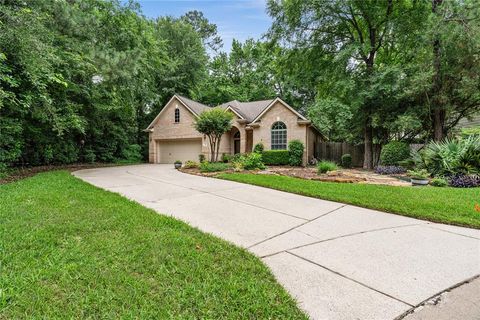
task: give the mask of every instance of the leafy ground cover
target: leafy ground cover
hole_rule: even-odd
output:
[[[262,175],[235,173],[224,173],[216,176],[223,179],[241,182],[328,200],[336,201],[412,217],[437,222],[480,228],[480,213],[475,208],[475,204],[480,203],[480,188],[459,189],[455,188],[415,187],[403,187],[380,185],[323,182],[299,179],[291,177],[272,175]]]
[[[211,319],[305,319],[305,315],[298,309],[294,301],[276,281],[261,261],[244,250],[200,231],[172,218],[160,215],[120,196],[97,188],[83,182],[64,171],[54,171],[0,186],[0,319],[37,318],[102,318]]]

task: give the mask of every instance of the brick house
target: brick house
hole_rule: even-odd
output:
[[[251,152],[254,145],[260,142],[264,144],[265,150],[275,150],[287,149],[288,142],[295,139],[302,141],[305,146],[303,164],[315,157],[314,151],[318,143],[322,141],[322,136],[309,120],[279,98],[274,99],[249,102],[232,101],[219,105],[227,112],[231,112],[234,116],[232,129],[222,136],[219,154],[231,154]],[[202,112],[210,107],[179,95],[174,95],[150,124],[145,131],[149,133],[149,163],[172,163],[176,160],[184,161],[189,160],[198,161],[199,154],[204,154],[208,160],[210,154],[208,138],[196,131],[193,124],[196,117]]]

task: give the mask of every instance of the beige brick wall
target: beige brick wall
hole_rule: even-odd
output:
[[[149,162],[153,163],[158,161],[156,160],[157,154],[156,150],[157,146],[156,140],[184,139],[202,138],[202,134],[196,131],[193,126],[195,117],[177,98],[173,98],[162,110],[161,114],[153,128],[153,132],[149,133]],[[174,116],[176,107],[180,110],[180,122],[176,124]],[[202,144],[202,153],[204,148]]]
[[[253,129],[253,145],[259,142],[263,143],[266,151],[271,149],[271,128],[274,123],[278,121],[285,122],[287,129],[287,143],[292,140],[297,139],[303,142],[306,147],[307,124],[297,124],[298,116],[286,107],[280,102],[278,102],[270,108],[261,118],[260,126]],[[307,148],[304,149],[304,164],[307,160]]]
[[[261,117],[260,127],[254,127],[252,133],[252,144],[247,144],[247,132],[244,123],[239,122],[239,118],[234,114],[233,126],[237,128],[240,132],[240,150],[242,153],[251,151],[252,146],[259,142],[263,142],[266,151],[271,149],[271,127],[275,121],[281,121],[285,123],[287,127],[287,143],[292,140],[297,139],[303,142],[306,147],[304,151],[304,163],[312,159],[314,152],[314,140],[319,141],[319,136],[310,128],[305,124],[297,124],[298,116],[278,101]],[[149,162],[156,162],[156,140],[185,139],[202,138],[202,152],[209,160],[210,156],[210,150],[208,139],[194,129],[194,123],[195,117],[181,102],[174,98],[165,107],[162,113],[153,127],[154,131],[149,133]],[[223,154],[233,154],[234,149],[233,142],[233,138],[229,132],[222,136],[219,154],[219,158]],[[175,108],[180,108],[180,122],[175,124],[174,117]]]
[[[156,140],[185,139],[198,138],[202,138],[202,152],[208,160],[210,157],[210,146],[207,138],[195,130],[194,125],[195,116],[179,101],[175,98],[167,104],[153,128],[154,129],[153,133],[149,133],[149,162],[156,162]],[[233,154],[233,138],[229,132],[222,136],[220,145],[219,158],[223,153],[228,154]],[[245,152],[246,148],[246,139],[245,124],[238,122],[238,118],[235,114],[233,124],[240,132],[241,140],[241,152]],[[180,108],[180,123],[175,123],[174,118],[175,108]]]
[[[175,98],[166,105],[160,117],[154,125],[153,139],[175,139],[198,138],[203,136],[195,130],[193,126],[195,117],[184,105]],[[180,122],[175,124],[174,118],[174,114],[177,107],[180,111]]]
[[[156,149],[155,151],[156,144],[154,139],[153,138],[153,133],[151,132],[149,132],[149,162],[151,163],[155,163],[155,159]]]

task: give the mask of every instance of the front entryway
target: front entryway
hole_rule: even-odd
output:
[[[236,154],[240,153],[240,133],[238,130],[234,135],[233,139],[234,141],[234,154]]]

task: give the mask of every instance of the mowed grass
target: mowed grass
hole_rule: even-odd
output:
[[[271,188],[312,197],[351,204],[362,207],[370,208],[436,222],[452,224],[471,227],[480,228],[480,212],[475,210],[475,203],[480,204],[480,188],[471,188],[467,189],[453,188],[417,187],[401,187],[378,185],[357,184],[322,182],[283,176],[246,174],[240,173],[222,174],[216,176],[223,179],[241,182]]]
[[[160,215],[120,196],[91,186],[63,171],[38,174],[31,178],[0,186],[0,319],[19,319],[28,318],[47,319],[58,318],[133,319],[306,319],[305,315],[298,309],[294,301],[278,283],[261,261],[244,250],[200,231],[172,218]]]

